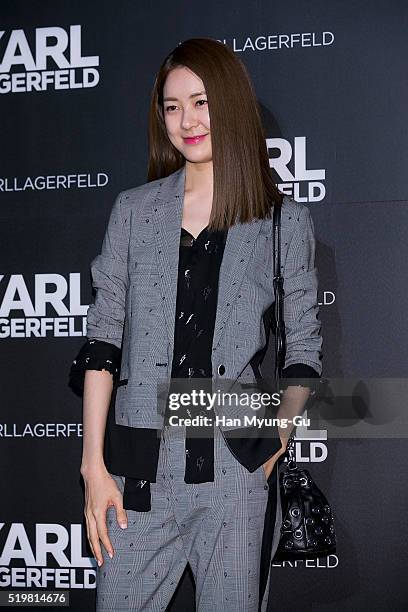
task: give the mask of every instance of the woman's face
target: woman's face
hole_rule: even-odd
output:
[[[210,130],[210,118],[206,93],[202,80],[187,67],[179,67],[172,70],[167,76],[163,90],[163,109],[166,128],[169,139],[176,149],[189,161],[195,163],[200,163],[212,161],[212,154]]]

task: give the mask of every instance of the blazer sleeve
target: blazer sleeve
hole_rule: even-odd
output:
[[[122,344],[122,339],[125,316],[125,303],[128,280],[127,265],[130,226],[129,211],[124,212],[122,201],[123,193],[120,193],[116,198],[112,209],[100,252],[91,263],[92,286],[96,291],[94,303],[90,304],[87,313],[87,338],[111,343],[120,349]]]
[[[303,205],[288,249],[283,273],[284,279],[284,313],[286,336],[286,355],[284,368],[297,364],[303,364],[314,369],[319,377],[322,371],[322,351],[321,323],[318,318],[319,310],[317,293],[318,285],[317,270],[315,266],[315,247],[314,226],[309,209]],[[308,370],[303,368],[303,376]]]

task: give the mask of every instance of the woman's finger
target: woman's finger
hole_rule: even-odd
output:
[[[103,565],[103,559],[101,550],[99,542],[99,539],[97,527],[95,519],[90,519],[89,522],[90,541],[94,556],[99,566]]]
[[[101,513],[96,515],[96,524],[97,528],[98,536],[105,548],[111,559],[114,553],[113,547],[109,538],[106,521],[106,509]]]
[[[116,512],[116,516],[119,526],[123,529],[127,528],[128,524],[127,514],[126,511],[123,507],[123,498],[122,494],[118,498],[114,500],[114,504]]]
[[[91,550],[91,551],[94,556],[94,553],[91,540],[90,539],[90,535],[88,518],[85,510],[84,513],[86,524],[86,529],[87,537]]]

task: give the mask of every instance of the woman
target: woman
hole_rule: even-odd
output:
[[[168,55],[158,72],[153,91],[149,126],[150,148],[148,183],[120,193],[114,204],[100,253],[90,265],[96,296],[87,313],[87,339],[72,366],[72,382],[84,391],[84,441],[81,473],[85,482],[85,514],[89,541],[97,562],[97,610],[165,610],[188,562],[196,582],[197,611],[231,610],[243,612],[266,609],[270,562],[279,541],[280,513],[266,521],[268,507],[280,507],[275,465],[285,450],[289,429],[270,427],[265,437],[257,436],[257,428],[214,425],[215,415],[237,415],[237,409],[206,404],[177,410],[177,416],[209,416],[208,425],[171,426],[169,419],[175,413],[169,403],[169,390],[198,389],[227,388],[253,383],[262,375],[261,367],[268,343],[273,292],[272,207],[282,205],[281,224],[287,343],[284,377],[314,378],[321,375],[321,341],[318,314],[313,225],[307,208],[282,196],[272,180],[256,97],[244,66],[227,46],[209,38],[185,40]],[[283,395],[280,410],[300,413],[310,391],[307,387],[290,385]],[[237,428],[240,438],[230,435]]]

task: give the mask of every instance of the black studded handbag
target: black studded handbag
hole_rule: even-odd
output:
[[[336,552],[336,535],[332,509],[325,496],[314,481],[309,471],[298,466],[295,457],[295,442],[292,434],[288,440],[285,454],[279,457],[277,464],[280,490],[282,513],[282,523],[279,544],[273,559],[274,562],[279,561],[315,558]],[[279,381],[285,361],[286,343],[283,304],[284,291],[281,273],[280,256],[281,243],[280,238],[280,228],[281,206],[274,206],[273,225],[274,272],[275,310],[275,377],[278,389],[280,388]],[[279,473],[279,465],[287,456],[287,465],[283,472]],[[277,232],[277,241],[274,239]]]

